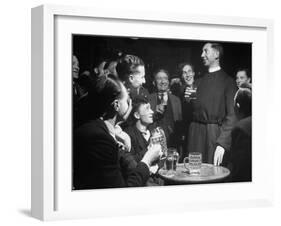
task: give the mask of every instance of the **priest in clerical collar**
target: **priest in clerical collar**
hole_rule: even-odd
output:
[[[222,163],[225,152],[229,151],[231,142],[231,131],[236,120],[234,112],[234,98],[237,88],[234,79],[227,75],[225,71],[221,67],[220,62],[223,55],[223,48],[221,44],[217,43],[206,43],[203,47],[201,57],[204,65],[207,67],[208,71],[204,76],[196,81],[197,85],[196,98],[193,104],[193,121],[190,125],[188,139],[188,152],[201,152],[202,154],[203,162],[219,165]],[[185,91],[185,97],[188,98],[191,94]]]

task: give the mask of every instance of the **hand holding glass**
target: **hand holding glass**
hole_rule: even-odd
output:
[[[184,95],[186,100],[188,101],[196,99],[197,97],[196,92],[197,94],[197,86],[193,85],[189,86],[187,86],[185,90],[185,94]]]

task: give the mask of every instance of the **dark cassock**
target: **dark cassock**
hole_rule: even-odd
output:
[[[234,109],[234,96],[237,90],[236,84],[233,79],[220,69],[218,71],[206,73],[202,78],[196,80],[197,89],[196,98],[193,102],[193,120],[190,125],[188,137],[188,152],[198,152],[202,153],[202,162],[213,164],[214,153],[217,146],[221,146],[225,149],[225,153],[229,151],[231,143],[231,131],[236,120]]]

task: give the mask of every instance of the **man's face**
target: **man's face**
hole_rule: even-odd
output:
[[[143,85],[141,84],[145,84],[146,80],[145,82],[145,70],[144,66],[138,66],[136,69],[135,73],[129,76],[129,80],[131,85],[135,88],[139,88]]]
[[[169,86],[169,79],[168,75],[164,72],[161,71],[159,72],[155,75],[155,84],[158,92],[166,92],[168,90]]]
[[[219,56],[219,55],[218,51],[212,48],[210,43],[206,43],[208,44],[205,44],[202,50],[202,52],[201,57],[205,66],[209,67],[213,65],[217,60]]]
[[[249,79],[245,71],[238,71],[236,75],[236,83],[239,88],[243,83],[251,82],[250,81],[250,77]]]
[[[189,83],[193,82],[195,73],[194,72],[191,66],[189,65],[185,65],[182,70],[182,79],[184,80],[185,84],[191,84]]]
[[[136,112],[135,113],[135,117],[140,120],[143,125],[148,125],[153,123],[153,116],[154,112],[153,112],[149,103],[145,103],[147,104],[141,104],[139,107],[138,111]]]
[[[79,66],[79,62],[76,56],[73,55],[72,60],[72,77],[76,79],[78,79],[79,75],[79,70],[80,70]]]

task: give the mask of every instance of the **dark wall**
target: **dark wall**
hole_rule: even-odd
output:
[[[101,55],[108,56],[113,52],[117,52],[120,51],[124,53],[133,54],[139,56],[144,60],[146,68],[146,76],[148,81],[151,79],[153,71],[160,67],[163,67],[169,71],[172,76],[177,75],[177,67],[179,63],[186,61],[193,63],[195,67],[196,75],[199,76],[203,74],[205,70],[201,60],[202,46],[209,40],[200,41],[196,40],[178,40],[143,38],[131,38],[117,37],[101,36],[79,35],[73,35],[73,53],[79,58],[81,71],[88,69],[93,66]],[[244,67],[251,69],[252,65],[252,43],[223,42],[218,42],[223,45],[224,51],[224,56],[221,64],[223,68],[228,74],[234,78],[237,68]]]

